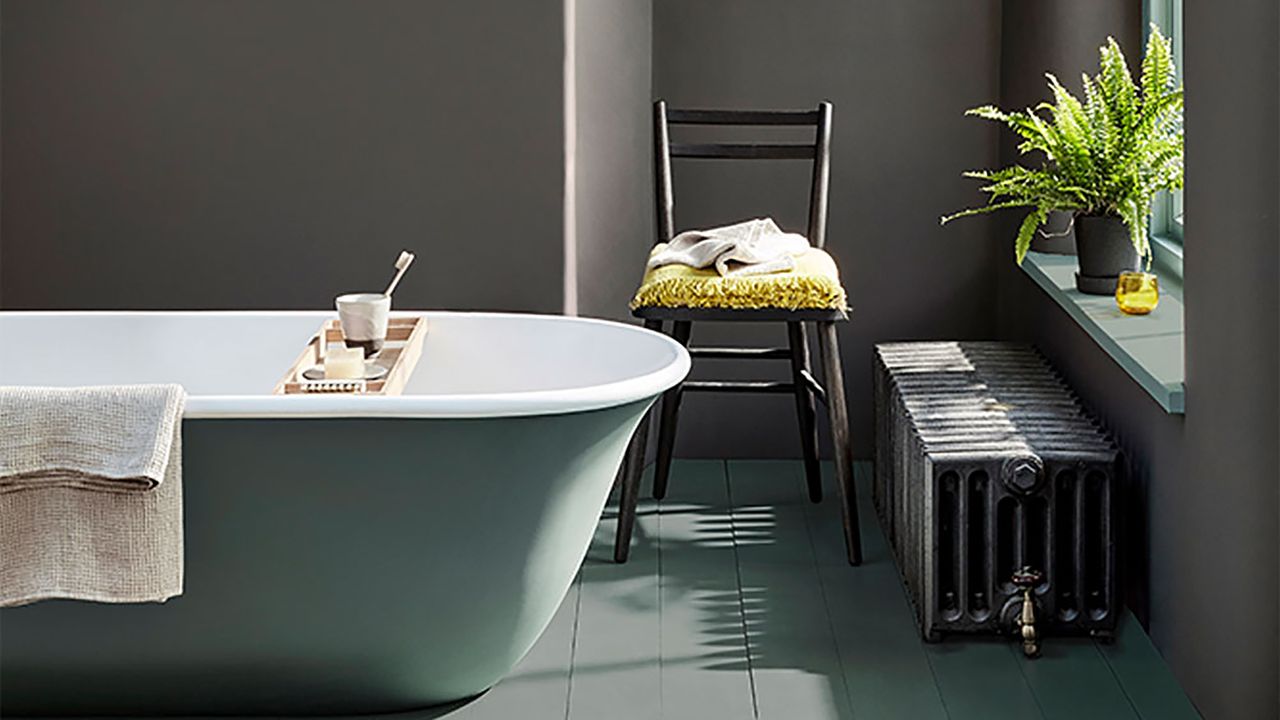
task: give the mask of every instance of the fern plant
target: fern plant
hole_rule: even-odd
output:
[[[986,182],[981,190],[989,195],[988,204],[941,218],[943,225],[955,219],[1012,208],[1030,208],[1017,233],[1015,247],[1016,260],[1021,265],[1035,233],[1053,211],[1069,211],[1075,214],[1117,216],[1127,224],[1135,250],[1150,263],[1148,227],[1152,201],[1158,192],[1182,188],[1184,177],[1183,87],[1177,84],[1170,43],[1154,25],[1142,65],[1140,84],[1135,83],[1119,44],[1111,37],[1101,49],[1100,73],[1096,76],[1083,75],[1084,102],[1072,94],[1051,73],[1046,76],[1054,101],[1025,111],[1006,112],[990,105],[967,110],[967,115],[1004,123],[1022,138],[1019,154],[1040,160],[1035,167],[1018,164],[998,170],[966,172],[964,176]]]

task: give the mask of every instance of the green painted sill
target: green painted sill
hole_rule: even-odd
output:
[[[1111,357],[1170,414],[1183,414],[1185,407],[1184,312],[1180,287],[1167,275],[1161,274],[1162,291],[1159,307],[1148,316],[1128,316],[1119,311],[1113,297],[1086,295],[1075,289],[1076,257],[1032,252],[1027,255],[1022,267],[1029,277],[1048,293]]]

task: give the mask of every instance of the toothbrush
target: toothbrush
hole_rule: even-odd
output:
[[[395,264],[397,271],[383,295],[390,297],[401,279],[416,257],[413,253],[406,251],[402,251]]]

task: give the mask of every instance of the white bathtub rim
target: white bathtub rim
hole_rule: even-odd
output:
[[[183,419],[247,419],[480,418],[552,415],[605,409],[653,398],[682,381],[690,370],[691,360],[687,349],[668,336],[635,325],[602,319],[549,314],[426,310],[393,310],[392,317],[412,315],[512,318],[532,318],[612,326],[652,336],[652,341],[665,343],[674,359],[656,371],[608,383],[560,389],[493,393],[426,394],[391,396],[317,395],[238,395],[196,394],[188,396]],[[0,310],[0,315],[45,316],[138,316],[173,315],[262,317],[267,316],[315,317],[318,321],[334,315],[327,311],[283,310],[119,310]]]

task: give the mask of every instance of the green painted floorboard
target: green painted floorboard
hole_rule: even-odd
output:
[[[1021,668],[1022,673],[1046,720],[1074,720],[1081,717],[1123,720],[1135,720],[1139,716],[1092,640],[1085,638],[1050,638],[1043,644],[1041,657],[1032,660],[1025,657],[1016,645],[1009,644],[1009,651]]]
[[[947,716],[955,720],[1029,720],[1043,717],[1035,699],[1005,641],[992,639],[967,639],[925,646]]]
[[[934,646],[921,642],[914,616],[870,504],[870,465],[858,465],[859,500],[866,560],[858,569],[845,560],[836,489],[829,464],[824,465],[824,503],[809,503],[799,461],[676,461],[667,498],[660,502],[650,499],[651,470],[646,471],[631,559],[625,566],[611,563],[617,498],[605,512],[577,582],[547,632],[511,677],[477,700],[449,712],[412,716],[475,720],[512,718],[748,720],[752,718],[892,720],[979,719],[1181,720],[1199,717],[1138,624],[1126,613],[1116,642],[1109,645],[1076,639],[1048,638],[1041,659],[1026,660],[1014,644],[996,639],[952,639]]]
[[[824,493],[830,500],[807,508],[813,545],[820,562],[823,584],[855,718],[907,718],[933,720],[947,717],[929,660],[919,636],[912,613],[877,523],[869,494],[863,492],[859,498],[859,515],[863,530],[864,564],[856,569],[849,566],[844,552],[842,521],[835,500],[837,492],[831,467],[824,465]],[[869,489],[869,482],[860,482],[861,489]]]
[[[1106,660],[1140,717],[1146,720],[1189,720],[1201,717],[1165,665],[1158,652],[1131,614],[1127,612],[1121,623],[1116,641],[1111,644],[1097,643],[1098,650]]]
[[[661,684],[661,716],[673,720],[703,720],[710,717],[755,718],[754,699],[739,590],[725,466],[722,461],[684,461],[673,466],[668,497],[662,502],[659,521]]]
[[[848,691],[808,527],[804,481],[793,462],[729,462],[728,472],[734,534],[758,713],[759,718],[802,718],[820,720],[852,717]]]
[[[658,550],[657,541],[659,535],[657,502],[650,498],[652,474],[651,468],[645,473],[633,543],[628,563],[620,565],[613,563],[613,546],[616,527],[616,497],[600,524],[581,572],[583,582],[578,614],[571,704],[569,710],[570,720],[592,720],[617,716],[620,709],[635,709],[637,718],[658,717],[658,700],[661,696]],[[639,711],[645,708],[651,709],[650,715]]]

